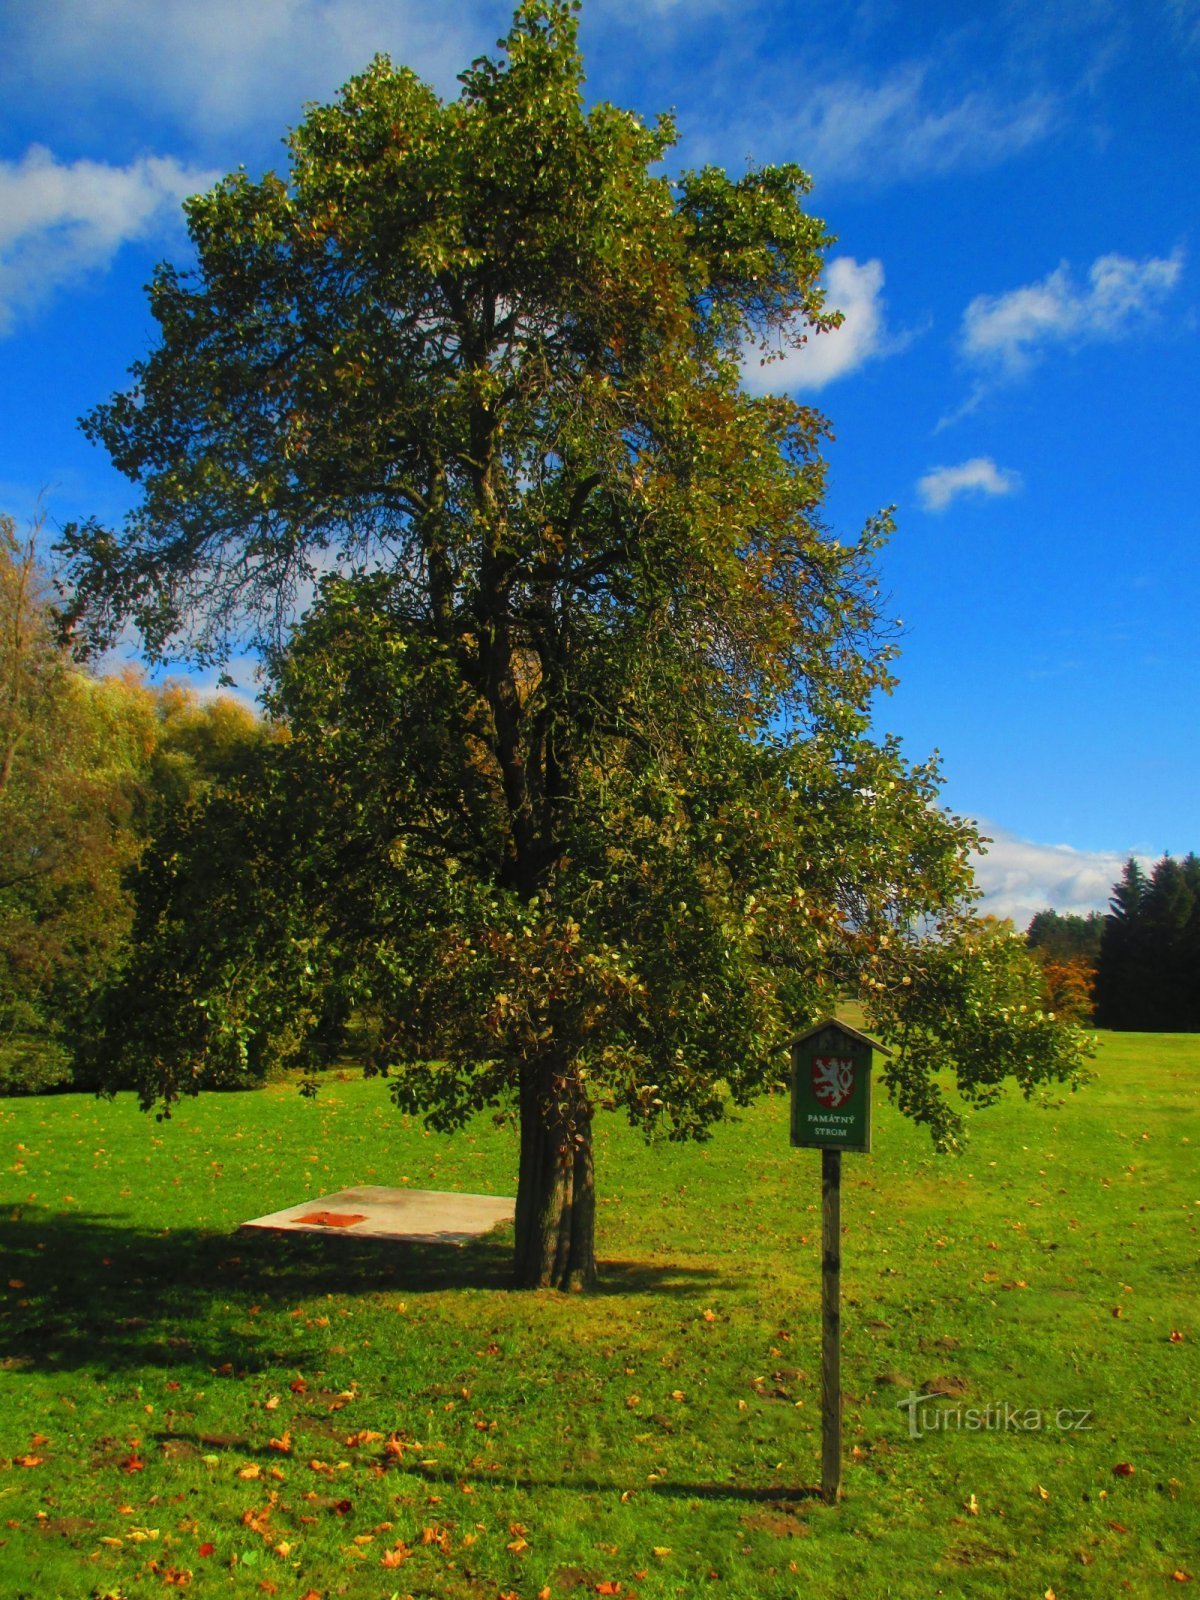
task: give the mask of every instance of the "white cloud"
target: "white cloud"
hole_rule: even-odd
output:
[[[826,309],[842,311],[844,320],[837,330],[810,335],[801,350],[789,350],[781,357],[763,364],[757,352],[748,352],[743,362],[743,384],[751,394],[782,393],[798,390],[817,390],[863,366],[868,360],[892,353],[907,341],[887,333],[883,297],[884,269],[878,258],[859,264],[853,257],[845,256],[832,260],[825,271]]]
[[[1011,102],[978,89],[939,99],[929,87],[927,67],[911,65],[896,69],[876,83],[843,76],[789,95],[789,109],[766,120],[758,103],[755,123],[736,131],[743,145],[748,142],[760,159],[775,159],[782,150],[802,163],[821,183],[846,179],[886,181],[993,165],[1045,138],[1058,121],[1058,104],[1047,94],[1030,94]]]
[[[995,916],[1011,918],[1018,929],[1024,929],[1037,911],[1049,908],[1064,914],[1106,910],[1109,895],[1132,851],[1080,851],[1066,845],[1041,845],[985,823],[981,826],[992,837],[984,855],[975,858],[976,880],[985,893],[980,909]],[[1148,858],[1138,857],[1148,866]]]
[[[1093,261],[1084,284],[1076,281],[1066,261],[1038,282],[994,296],[978,295],[964,311],[960,342],[965,359],[999,377],[1016,376],[1031,368],[1050,346],[1119,339],[1153,316],[1179,282],[1183,267],[1183,251],[1178,247],[1170,256],[1135,259],[1112,252]]]
[[[1013,471],[999,468],[991,457],[975,457],[956,466],[943,466],[932,469],[919,479],[916,487],[924,509],[936,512],[944,511],[957,497],[966,494],[981,494],[987,496],[1003,496],[1016,492],[1021,486],[1020,475]]]
[[[0,86],[8,98],[52,92],[72,127],[86,121],[89,112],[123,103],[162,117],[220,147],[231,133],[251,128],[268,129],[272,137],[299,120],[305,100],[329,98],[342,82],[382,50],[434,79],[440,89],[454,92],[456,74],[473,55],[491,48],[511,13],[511,6],[494,0],[457,0],[453,6],[418,0],[205,0],[40,0],[36,6],[19,7],[7,26],[7,64],[0,64]]]
[[[32,308],[57,289],[107,266],[124,243],[153,236],[178,218],[182,199],[213,182],[216,175],[183,165],[172,158],[146,157],[123,167],[85,160],[61,164],[45,147],[32,146],[19,161],[0,161],[0,334],[10,331],[18,314]]]
[[[739,11],[744,6],[745,0],[605,0],[603,12],[607,15],[619,15],[623,21],[639,24],[645,21],[659,19],[678,13],[689,19],[703,14]]]

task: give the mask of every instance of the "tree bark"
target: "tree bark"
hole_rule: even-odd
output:
[[[581,1084],[572,1074],[535,1062],[523,1071],[520,1092],[520,1161],[516,1207],[514,1274],[517,1286],[580,1290],[592,1288],[597,1280],[594,1247],[595,1201],[591,1110]]]

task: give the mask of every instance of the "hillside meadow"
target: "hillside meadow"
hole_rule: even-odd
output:
[[[1200,1036],[1102,1035],[1093,1084],[1043,1106],[1012,1100],[972,1118],[968,1153],[944,1158],[877,1096],[874,1154],[843,1159],[845,1501],[834,1509],[814,1498],[819,1446],[819,1154],[788,1149],[785,1098],[767,1097],[699,1146],[650,1146],[615,1119],[598,1127],[600,1293],[587,1297],[509,1291],[506,1235],[458,1249],[235,1233],[240,1221],[358,1181],[512,1194],[514,1134],[485,1117],[457,1137],[433,1136],[390,1106],[383,1082],[333,1076],[310,1101],[291,1084],[190,1102],[159,1124],[123,1096],[110,1104],[75,1095],[1,1101],[3,1270],[0,1286],[0,1594],[124,1599],[165,1594],[319,1597],[713,1597],[1164,1596],[1200,1581],[1200,1335],[1196,1275],[1200,1219]]]

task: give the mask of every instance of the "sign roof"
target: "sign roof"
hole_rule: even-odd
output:
[[[802,1033],[794,1037],[789,1043],[794,1046],[803,1043],[826,1029],[833,1028],[840,1031],[859,1044],[865,1046],[886,1056],[890,1056],[892,1052],[874,1040],[835,1017],[827,1017]]]

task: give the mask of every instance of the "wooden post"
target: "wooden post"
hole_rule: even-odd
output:
[[[840,1198],[841,1150],[825,1148],[822,1153],[822,1497],[827,1504],[836,1504],[841,1495],[842,1479],[841,1453],[842,1411],[840,1373]]]
[[[822,1152],[822,1496],[827,1504],[836,1504],[842,1493],[840,1343],[840,1187],[842,1150],[868,1153],[871,1148],[871,1074],[873,1051],[884,1048],[838,1019],[829,1017],[792,1040],[791,1145],[801,1148],[819,1148]]]

